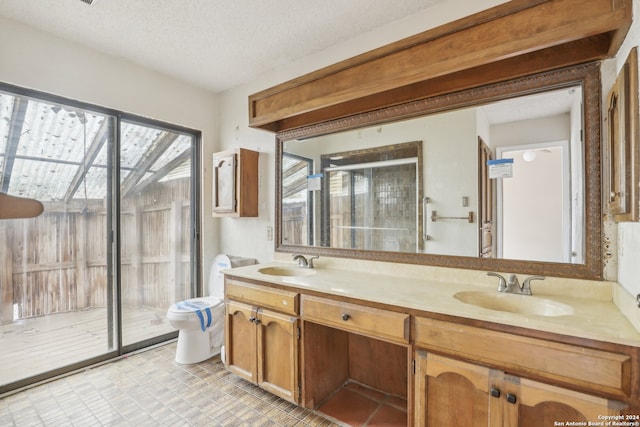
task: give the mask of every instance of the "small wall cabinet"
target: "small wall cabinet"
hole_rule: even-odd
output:
[[[213,173],[212,216],[219,217],[225,216],[230,217],[258,217],[258,152],[239,148],[238,149],[214,153],[213,158]]]

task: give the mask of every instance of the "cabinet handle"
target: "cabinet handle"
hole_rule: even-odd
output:
[[[341,315],[343,321],[347,321],[349,320],[351,316],[349,314],[345,313],[343,315],[342,313],[342,317]]]
[[[496,387],[492,387],[490,391],[491,396],[497,398],[499,398],[501,394],[501,390]]]
[[[516,395],[512,394],[513,393],[508,393],[506,396],[507,403],[508,402],[512,404],[515,404],[517,400]]]
[[[261,323],[261,320],[256,318],[254,321],[255,324],[258,325]]]
[[[250,317],[249,316],[248,321],[253,323],[254,321],[255,323],[256,319],[255,317]]]

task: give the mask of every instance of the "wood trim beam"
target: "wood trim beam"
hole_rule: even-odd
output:
[[[249,97],[250,126],[272,131],[279,131],[313,123],[307,120],[326,120],[360,113],[376,107],[371,97],[377,97],[385,106],[431,95],[418,90],[436,86],[430,83],[445,81],[450,89],[457,90],[520,76],[604,58],[616,52],[630,25],[632,17],[630,0],[555,0],[528,2],[517,0],[425,32],[262,91]],[[482,76],[474,77],[470,70],[483,71]],[[411,87],[411,95],[400,96],[401,92],[409,92]],[[395,95],[390,99],[385,98],[389,94]]]

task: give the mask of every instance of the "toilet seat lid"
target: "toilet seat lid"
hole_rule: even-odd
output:
[[[199,311],[216,307],[222,304],[222,300],[215,298],[195,298],[192,299],[181,301],[174,304],[170,307],[170,311],[177,313],[188,313],[199,312]]]

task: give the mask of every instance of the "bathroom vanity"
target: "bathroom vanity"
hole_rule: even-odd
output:
[[[574,295],[547,294],[534,284],[532,296],[503,295],[487,284],[443,283],[425,279],[326,268],[302,269],[286,262],[235,268],[225,274],[227,310],[226,356],[229,369],[281,397],[307,408],[320,409],[343,388],[358,387],[380,393],[406,415],[401,425],[429,426],[466,425],[472,420],[480,425],[551,425],[557,420],[598,421],[607,416],[640,414],[640,335],[606,294],[607,285],[597,286],[597,291]],[[463,296],[470,293],[501,301],[490,309],[486,302],[462,302]]]
[[[301,254],[348,260],[338,268],[302,269],[287,263],[245,267],[226,272],[228,369],[297,404],[333,415],[331,401],[350,391],[377,396],[388,425],[441,426],[479,425],[500,426],[556,425],[567,422],[640,421],[640,334],[613,302],[612,283],[604,282],[603,268],[612,256],[602,217],[602,61],[617,54],[632,23],[632,0],[514,0],[382,47],[249,96],[249,126],[275,132],[275,251],[279,254]],[[563,152],[558,181],[528,190],[514,191],[526,200],[513,201],[508,195],[515,173],[501,173],[494,160],[520,165],[538,164],[538,171],[551,171],[539,161],[555,152]],[[484,273],[490,270],[548,277],[542,284],[535,282],[532,296],[504,295]],[[560,203],[549,196],[526,205],[533,197],[563,187]],[[494,117],[495,110],[527,112],[527,116]],[[515,206],[517,226],[508,228],[508,205]],[[454,279],[439,277],[435,268],[456,272]],[[377,271],[396,262],[404,268]],[[628,294],[624,304],[637,310]]]

